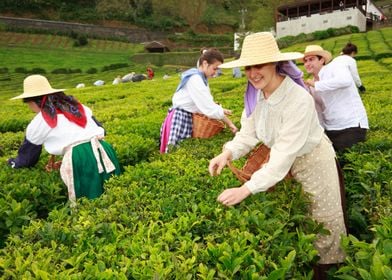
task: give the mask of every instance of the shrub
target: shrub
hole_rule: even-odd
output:
[[[35,74],[45,74],[46,72],[46,70],[42,68],[36,67],[37,68],[33,68],[30,72],[30,73]]]
[[[86,36],[84,35],[79,35],[75,41],[74,42],[74,47],[79,47],[84,46],[88,44],[88,40]]]
[[[82,70],[78,68],[77,69],[63,68],[57,68],[51,71],[52,74],[67,74],[78,73],[82,73]]]
[[[15,69],[15,73],[21,73],[26,74],[30,72],[24,67],[18,67],[16,68]]]
[[[64,68],[57,68],[53,70],[50,72],[53,74],[68,74],[68,69]]]
[[[92,67],[93,68],[90,68],[85,72],[89,74],[94,74],[98,72],[96,68]]]
[[[111,64],[107,66],[102,67],[101,71],[103,72],[117,69],[122,68],[124,68],[130,66],[126,63],[117,63],[115,64]]]
[[[314,37],[316,40],[320,40],[329,38],[330,36],[328,32],[324,30],[322,31],[317,31],[313,32]]]
[[[385,52],[377,53],[374,58],[376,59],[374,60],[380,60],[380,59],[392,57],[392,53],[390,50],[389,52]]]
[[[9,73],[9,69],[6,67],[0,67],[0,74],[8,74]]]

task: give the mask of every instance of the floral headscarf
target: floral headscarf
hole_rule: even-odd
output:
[[[84,128],[86,126],[87,120],[84,109],[81,103],[76,100],[73,96],[68,96],[61,92],[56,93],[44,96],[40,105],[41,109],[41,113],[44,119],[51,128],[57,127],[57,114],[62,114],[70,121]]]

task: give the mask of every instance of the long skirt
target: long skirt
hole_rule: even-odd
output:
[[[105,181],[113,175],[119,175],[121,172],[121,168],[115,152],[111,145],[103,140],[99,140],[98,138],[93,138],[90,142],[78,143],[67,148],[64,155],[60,171],[61,176],[68,189],[68,195],[72,205],[75,205],[76,198],[85,197],[91,199],[99,197],[103,193],[104,189],[103,186]]]
[[[320,257],[319,264],[325,264],[340,263],[344,261],[345,255],[340,246],[341,236],[346,234],[346,229],[344,219],[340,189],[338,170],[336,164],[334,150],[330,141],[325,135],[320,144],[311,152],[296,159],[291,169],[292,176],[302,184],[304,191],[311,195],[311,215],[317,221],[323,224],[326,229],[330,231],[329,235],[321,234],[318,235],[314,245],[318,252]]]

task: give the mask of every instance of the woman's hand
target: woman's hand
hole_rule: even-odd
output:
[[[306,79],[308,80],[304,80],[304,82],[307,86],[312,87],[316,86],[315,85],[315,84],[314,80],[310,79]]]
[[[232,111],[227,109],[223,109],[225,115],[232,115]]]
[[[229,127],[232,133],[235,134],[238,132],[238,128],[232,123],[233,124],[229,125]]]
[[[211,176],[219,175],[224,167],[225,167],[229,159],[230,161],[231,157],[231,152],[228,150],[224,150],[223,152],[211,160],[210,161],[208,169]]]
[[[218,197],[217,200],[218,201],[224,205],[229,206],[235,205],[239,203],[246,198],[251,194],[250,190],[244,185],[243,186],[236,188],[232,188],[224,190]]]

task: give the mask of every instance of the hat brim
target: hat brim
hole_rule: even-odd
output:
[[[312,51],[304,53],[304,57],[300,60],[303,62],[304,62],[304,58],[308,56],[320,56],[324,58],[325,60],[325,64],[329,63],[332,59],[332,54],[329,52],[325,50],[321,50],[317,51]]]
[[[35,93],[27,92],[21,94],[21,95],[11,98],[10,100],[20,99],[36,97],[50,94],[60,92],[62,92],[66,89],[51,89],[50,91],[40,92]]]
[[[256,56],[250,57],[240,58],[236,60],[219,65],[219,68],[230,68],[248,66],[269,63],[283,61],[288,61],[295,60],[303,58],[304,54],[297,52],[289,52],[285,53],[280,53],[274,56],[270,57],[261,57],[257,54],[254,55]]]

